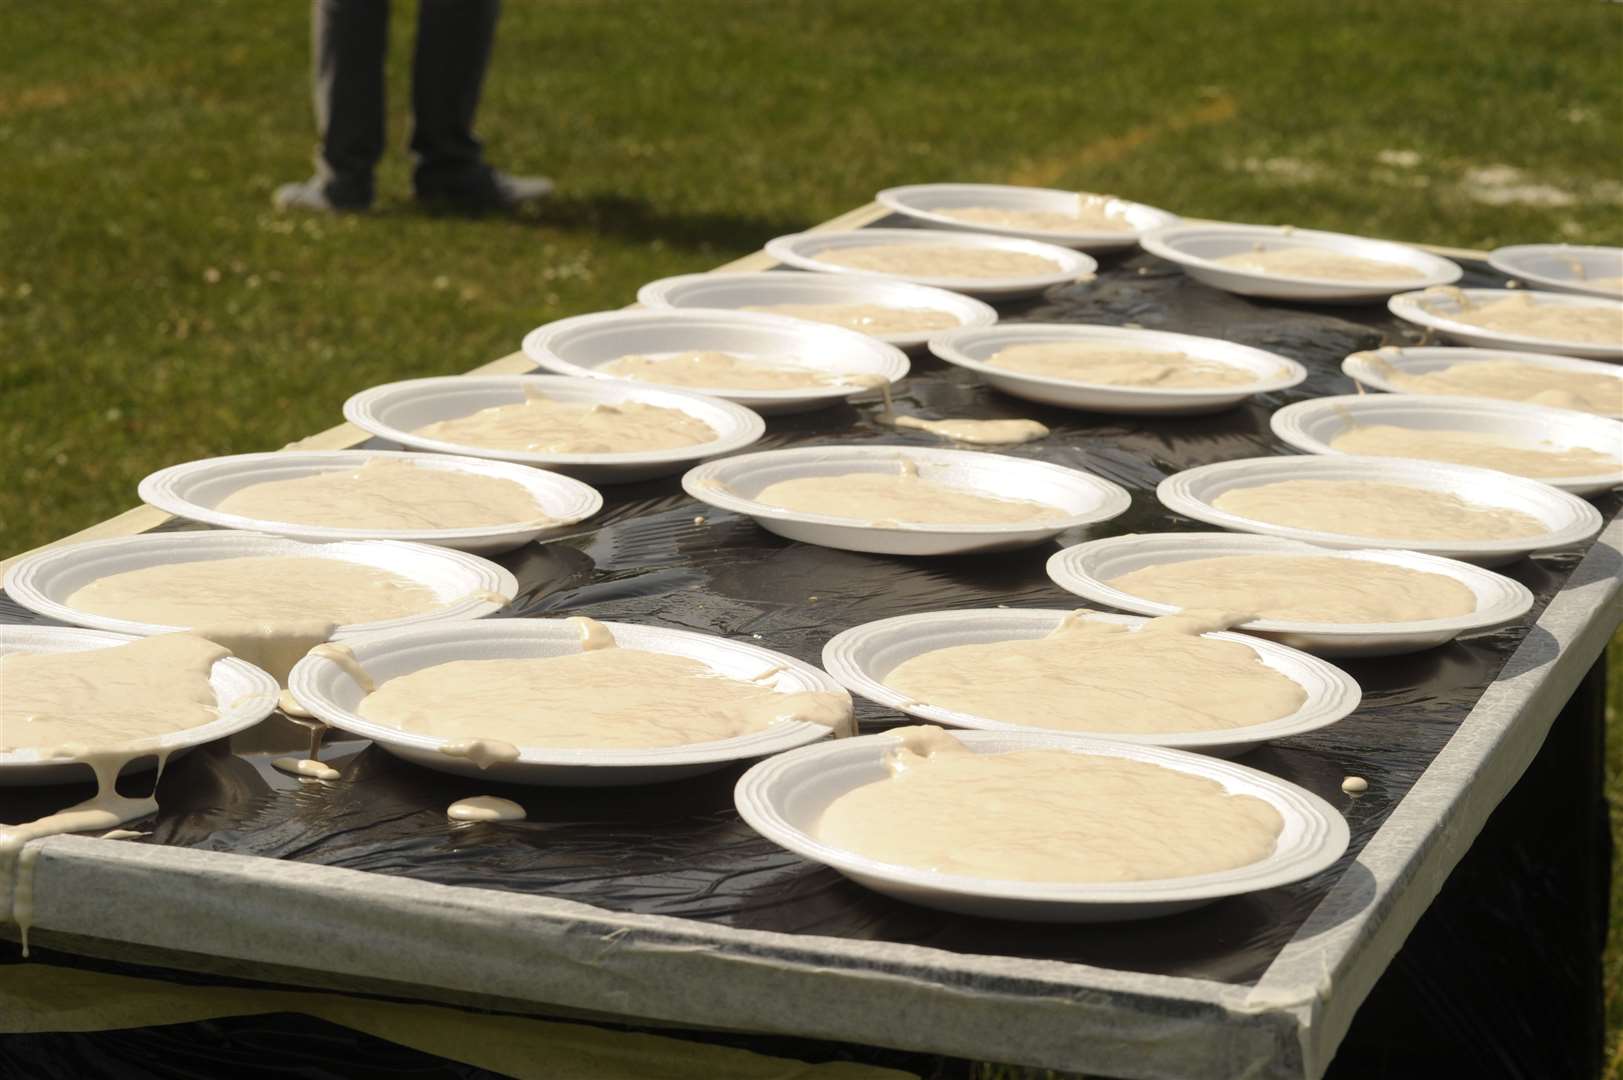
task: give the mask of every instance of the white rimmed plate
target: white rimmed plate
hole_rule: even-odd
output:
[[[974,207],[988,207],[1002,210],[1075,214],[1084,193],[1056,189],[990,184],[934,183],[888,188],[877,193],[876,201],[890,210],[939,228],[1027,238],[1084,250],[1100,251],[1134,247],[1143,233],[1175,223],[1178,217],[1158,208],[1105,195],[1107,215],[1130,227],[1120,230],[1102,230],[1079,227],[1056,230],[999,226],[961,221],[944,214],[944,210]]]
[[[204,459],[162,469],[142,479],[137,491],[144,502],[177,516],[221,527],[272,534],[307,541],[379,539],[424,543],[482,554],[504,552],[531,542],[564,534],[569,526],[597,513],[603,500],[593,488],[569,477],[528,466],[441,454],[349,450],[345,451],[281,451]],[[215,507],[234,492],[253,485],[355,469],[376,458],[405,461],[419,468],[512,481],[526,490],[549,520],[458,528],[388,530],[321,526],[267,520],[218,511]]]
[[[1011,323],[991,327],[950,331],[930,338],[930,349],[938,358],[978,373],[993,388],[1016,397],[1062,407],[1132,415],[1186,415],[1215,412],[1233,407],[1255,394],[1271,392],[1297,385],[1307,377],[1306,369],[1296,361],[1258,349],[1218,339],[1122,327],[1067,324]],[[1166,388],[1119,386],[1055,378],[991,366],[988,361],[999,352],[1014,345],[1069,341],[1179,352],[1246,371],[1256,376],[1251,384],[1206,388]]]
[[[1388,308],[1392,314],[1408,322],[1435,331],[1452,340],[1483,348],[1501,348],[1601,360],[1623,361],[1623,302],[1570,293],[1474,288],[1459,290],[1420,290],[1392,296],[1388,301]],[[1460,313],[1460,295],[1471,305],[1518,296],[1530,297],[1536,304],[1612,311],[1616,317],[1619,340],[1610,344],[1535,337],[1490,329],[1457,320],[1453,316]]]
[[[816,723],[787,722],[731,739],[645,749],[573,749],[520,746],[517,761],[494,763],[482,771],[469,759],[440,752],[452,740],[404,731],[365,719],[355,712],[366,693],[336,662],[311,655],[294,667],[288,686],[298,701],[332,726],[373,740],[392,753],[426,767],[460,775],[521,783],[575,786],[615,786],[667,781],[793,748],[828,737],[832,729]],[[572,655],[581,651],[579,627],[567,619],[504,619],[450,626],[427,627],[368,637],[350,644],[358,662],[377,684],[421,669],[455,661]],[[689,631],[613,622],[605,623],[620,647],[684,656],[701,661],[723,675],[747,681],[774,671],[771,687],[779,692],[845,692],[833,679],[815,667],[755,645]]]
[[[771,271],[751,273],[700,273],[671,277],[644,284],[636,296],[644,307],[660,309],[732,309],[783,304],[872,304],[890,308],[937,310],[953,316],[961,327],[993,325],[999,316],[993,307],[963,294],[890,278],[862,275],[811,274]],[[868,336],[904,349],[920,348],[939,329],[888,333],[871,332]]]
[[[1504,399],[1462,394],[1425,394],[1393,384],[1390,377],[1394,373],[1416,375],[1440,371],[1462,364],[1507,360],[1526,365],[1559,371],[1598,375],[1610,378],[1617,384],[1616,407],[1610,415],[1623,419],[1623,367],[1603,362],[1549,354],[1518,352],[1495,349],[1439,346],[1415,346],[1411,347],[1386,347],[1376,350],[1350,354],[1342,363],[1342,372],[1363,385],[1394,394],[1435,397],[1461,397],[1473,400],[1499,401]],[[1596,415],[1583,410],[1571,410],[1587,415]]]
[[[1623,422],[1566,410],[1505,402],[1405,395],[1353,395],[1323,397],[1295,403],[1275,411],[1269,420],[1272,431],[1282,441],[1309,454],[1334,455],[1346,453],[1331,446],[1332,441],[1353,427],[1383,425],[1413,430],[1460,431],[1490,436],[1510,444],[1547,446],[1550,450],[1588,449],[1609,456],[1614,464],[1604,472],[1534,478],[1574,494],[1597,494],[1623,483]]]
[[[870,444],[815,446],[747,454],[699,466],[685,474],[681,483],[688,494],[701,502],[753,518],[763,528],[790,539],[841,549],[874,553],[918,556],[997,551],[1035,544],[1065,530],[1108,520],[1126,511],[1132,499],[1127,491],[1114,483],[1074,469],[1030,459],[973,451]],[[896,473],[904,460],[914,463],[922,479],[992,497],[1015,497],[1053,505],[1059,509],[1053,521],[985,525],[877,524],[869,520],[788,510],[756,501],[755,496],[771,484],[794,479],[865,472]]]
[[[1090,257],[1072,249],[1038,241],[976,233],[965,233],[928,229],[885,229],[873,228],[847,231],[817,231],[781,236],[766,243],[765,252],[782,263],[802,270],[849,275],[856,274],[908,281],[987,299],[1016,297],[1039,292],[1050,287],[1091,277],[1098,264]],[[974,247],[1033,255],[1056,264],[1056,270],[1033,275],[997,278],[970,278],[924,275],[877,274],[824,261],[818,256],[836,248],[899,245]]]
[[[946,874],[881,862],[822,842],[813,835],[817,821],[833,800],[855,788],[887,778],[884,756],[902,742],[897,734],[883,733],[801,748],[755,765],[741,777],[734,791],[735,806],[745,821],[765,838],[807,859],[825,865],[871,889],[911,903],[979,916],[1046,922],[1108,922],[1172,914],[1223,898],[1280,886],[1309,877],[1333,865],[1347,849],[1350,834],[1344,820],[1330,804],[1302,788],[1268,774],[1210,756],[1073,735],[1041,732],[955,731],[951,735],[977,754],[1054,749],[1154,764],[1217,781],[1229,793],[1263,798],[1282,816],[1284,826],[1271,856],[1245,866],[1208,874],[1134,882],[1054,883],[998,880]]]
[[[1157,497],[1170,510],[1202,522],[1237,531],[1283,537],[1335,548],[1403,549],[1464,560],[1480,566],[1496,566],[1527,555],[1574,545],[1595,535],[1603,525],[1599,512],[1584,500],[1543,483],[1487,469],[1390,458],[1338,455],[1330,456],[1273,456],[1219,462],[1175,473],[1158,484]],[[1445,492],[1472,503],[1529,514],[1546,526],[1546,531],[1536,536],[1498,540],[1443,540],[1381,539],[1345,532],[1302,529],[1254,520],[1216,508],[1211,502],[1227,491],[1295,480],[1385,483]],[[1356,520],[1358,507],[1348,507],[1349,518]]]
[[[247,557],[316,557],[357,564],[396,574],[432,591],[445,606],[430,611],[394,619],[337,626],[333,636],[339,638],[430,623],[477,619],[505,606],[493,597],[515,597],[518,583],[509,571],[485,559],[452,549],[421,544],[374,540],[310,543],[274,536],[234,531],[201,531],[148,534],[91,541],[51,548],[20,558],[7,572],[3,589],[18,604],[42,616],[66,623],[143,637],[190,628],[132,621],[80,611],[66,602],[75,591],[104,577],[157,565]]]
[[[704,459],[736,451],[758,440],[766,429],[759,415],[733,402],[649,385],[603,379],[532,375],[463,375],[406,380],[372,387],[353,396],[344,404],[345,419],[380,437],[415,449],[530,465],[564,473],[590,483],[624,483],[668,475]],[[480,447],[420,436],[415,430],[433,423],[466,416],[486,408],[523,402],[527,387],[555,401],[586,405],[632,402],[679,410],[710,426],[718,435],[710,442],[658,451],[615,453],[541,453]]]
[[[1147,567],[1192,560],[1234,556],[1318,556],[1373,562],[1446,576],[1470,590],[1476,599],[1476,610],[1459,616],[1399,623],[1350,624],[1257,618],[1234,629],[1267,637],[1292,647],[1330,657],[1373,657],[1409,653],[1442,645],[1458,636],[1500,626],[1524,616],[1535,600],[1530,590],[1516,581],[1469,563],[1403,550],[1333,549],[1278,537],[1221,532],[1178,532],[1108,537],[1063,549],[1048,560],[1047,573],[1058,586],[1093,602],[1149,616],[1175,614],[1181,608],[1143,598],[1110,585],[1108,581]]]
[[[1146,733],[1057,729],[1003,722],[913,700],[909,696],[885,685],[883,680],[900,664],[920,655],[952,647],[1045,638],[1072,612],[1068,610],[984,608],[912,614],[874,621],[841,632],[824,645],[822,666],[851,692],[926,722],[950,727],[997,731],[1053,730],[1137,745],[1164,746],[1227,757],[1243,753],[1263,742],[1309,732],[1338,721],[1357,708],[1362,692],[1350,676],[1324,661],[1280,644],[1234,632],[1213,632],[1202,636],[1239,643],[1253,650],[1263,664],[1300,686],[1308,698],[1294,713],[1263,724],[1212,730]],[[1093,612],[1083,616],[1087,621],[1118,624],[1137,629],[1149,621],[1144,617]]]
[[[722,309],[666,309],[599,312],[560,320],[532,330],[523,340],[523,352],[540,367],[562,375],[593,378],[700,394],[737,403],[766,415],[802,412],[822,408],[876,389],[874,385],[848,384],[816,386],[779,390],[669,386],[648,380],[629,379],[599,370],[603,365],[627,355],[665,354],[692,351],[718,351],[761,362],[808,368],[829,376],[877,377],[893,384],[907,374],[910,364],[901,349],[854,330],[778,315]]]
[[[1501,247],[1490,253],[1488,263],[1503,274],[1544,289],[1603,297],[1615,300],[1623,298],[1623,289],[1598,287],[1589,282],[1598,279],[1623,277],[1623,248],[1613,247],[1557,244],[1532,244]]]
[[[276,681],[264,671],[234,656],[215,661],[210,673],[210,683],[218,703],[218,717],[210,723],[129,744],[133,750],[150,751],[149,756],[132,760],[121,772],[130,773],[153,767],[157,754],[177,755],[196,746],[227,737],[257,724],[275,709],[279,690]],[[140,639],[134,636],[69,627],[5,625],[0,626],[0,656],[23,653],[52,654],[97,650],[127,644]],[[90,766],[69,759],[44,757],[41,747],[0,750],[0,786],[28,786],[67,783],[91,779]]]
[[[1348,235],[1278,226],[1231,224],[1187,224],[1156,230],[1140,239],[1144,250],[1179,265],[1187,274],[1206,285],[1240,295],[1279,300],[1329,303],[1377,301],[1403,291],[1453,283],[1463,274],[1460,267],[1453,262],[1406,245]],[[1260,244],[1265,249],[1304,248],[1404,265],[1420,273],[1422,277],[1356,282],[1261,273],[1227,266],[1213,260],[1257,250]]]

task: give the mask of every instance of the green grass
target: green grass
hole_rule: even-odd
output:
[[[0,51],[0,440],[8,477],[0,496],[0,554],[31,547],[127,508],[144,473],[192,457],[273,448],[336,422],[345,396],[380,380],[460,371],[514,349],[527,328],[565,315],[628,303],[644,280],[709,267],[864,201],[882,185],[936,179],[1042,182],[1116,192],[1192,215],[1297,224],[1465,246],[1559,239],[1623,243],[1623,190],[1615,171],[1623,135],[1623,7],[1596,2],[1302,3],[1147,0],[1084,4],[852,0],[509,3],[483,110],[482,130],[497,163],[559,178],[559,198],[533,219],[469,221],[417,214],[407,197],[403,155],[387,159],[377,214],[336,220],[278,217],[267,202],[274,185],[309,173],[306,6],[197,0],[9,5]],[[391,145],[403,143],[411,7],[396,6]]]

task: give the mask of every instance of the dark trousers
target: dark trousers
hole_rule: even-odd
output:
[[[500,0],[419,0],[412,78],[413,125],[409,146],[415,160],[414,185],[419,195],[445,195],[480,186],[489,174],[472,128],[499,14]],[[331,201],[342,206],[366,206],[373,198],[373,172],[385,146],[385,66],[390,0],[312,0],[312,47],[315,109],[320,141],[316,166]]]

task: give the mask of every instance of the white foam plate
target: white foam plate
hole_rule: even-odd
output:
[[[763,528],[789,539],[841,549],[882,554],[921,556],[1006,550],[1040,542],[1068,529],[1108,520],[1125,512],[1132,501],[1125,488],[1078,470],[1039,461],[985,452],[883,445],[830,445],[751,453],[700,466],[683,475],[683,489],[698,501],[753,518]],[[792,511],[758,502],[754,497],[771,484],[794,479],[865,472],[895,473],[904,459],[916,464],[921,479],[993,497],[1015,497],[1055,505],[1063,513],[1052,522],[978,525],[876,524],[864,519]]]
[[[1038,230],[964,222],[942,214],[943,210],[971,207],[990,207],[1003,210],[1074,214],[1084,193],[1046,188],[988,184],[937,183],[894,187],[879,191],[875,200],[890,210],[938,228],[1026,238],[1089,251],[1117,250],[1135,246],[1143,233],[1178,222],[1176,216],[1162,209],[1105,195],[1107,214],[1131,227],[1124,230],[1071,229],[1057,230]]]
[[[532,330],[523,340],[523,352],[541,368],[564,375],[610,380],[635,386],[654,386],[732,401],[766,415],[811,411],[875,390],[874,386],[834,385],[775,390],[669,386],[645,380],[627,379],[600,371],[601,366],[626,355],[666,354],[689,351],[719,351],[764,363],[777,362],[839,376],[877,376],[893,384],[906,375],[910,364],[901,349],[856,331],[786,316],[721,309],[659,309],[598,312],[557,321]]]
[[[149,751],[148,756],[134,759],[124,767],[120,775],[154,768],[159,753],[174,757],[192,748],[243,731],[267,717],[276,706],[279,688],[272,676],[235,656],[215,661],[209,679],[218,703],[218,717],[208,724],[131,743],[132,750]],[[0,625],[0,655],[82,652],[114,647],[139,640],[132,636],[78,628],[17,625]],[[69,759],[45,757],[42,748],[32,747],[0,752],[0,787],[72,783],[92,779],[90,766]]]
[[[1544,289],[1595,296],[1616,300],[1623,296],[1619,290],[1596,287],[1588,282],[1598,279],[1623,276],[1623,248],[1558,244],[1532,244],[1501,247],[1490,253],[1488,263],[1503,274]]]
[[[1402,291],[1452,283],[1461,276],[1461,268],[1451,261],[1402,244],[1334,233],[1275,226],[1233,224],[1190,225],[1174,225],[1145,235],[1140,242],[1146,251],[1179,265],[1189,275],[1204,284],[1240,295],[1269,299],[1327,303],[1376,301]],[[1353,282],[1262,273],[1225,266],[1213,260],[1256,250],[1259,244],[1267,249],[1308,248],[1408,266],[1425,275],[1421,278]]]
[[[642,384],[604,379],[530,375],[463,375],[408,380],[376,386],[352,396],[344,405],[345,418],[359,427],[392,442],[422,450],[516,463],[550,469],[595,484],[627,483],[671,474],[710,457],[734,452],[760,439],[766,427],[758,414],[729,401]],[[709,425],[718,434],[714,441],[666,450],[622,453],[544,453],[486,448],[416,435],[416,429],[440,421],[463,417],[490,407],[522,402],[527,387],[553,400],[584,405],[634,402],[681,411]]]
[[[460,775],[519,783],[577,786],[614,786],[661,782],[716,769],[730,763],[769,755],[829,737],[831,728],[805,722],[783,722],[754,733],[727,739],[648,749],[568,749],[521,746],[517,761],[494,763],[482,771],[465,757],[453,757],[440,751],[450,740],[401,730],[364,719],[356,711],[366,693],[336,662],[309,655],[292,670],[288,687],[299,702],[331,726],[373,740],[393,754],[429,768]],[[349,645],[359,663],[376,684],[429,667],[460,660],[553,657],[581,652],[579,628],[567,619],[502,619],[451,626],[427,627],[368,637]],[[748,681],[774,670],[771,688],[786,693],[817,691],[845,694],[834,680],[815,667],[755,645],[688,631],[612,622],[605,624],[619,646],[693,658],[730,677]]]
[[[1387,347],[1372,351],[1354,353],[1345,358],[1341,367],[1344,373],[1365,386],[1390,393],[1434,397],[1465,397],[1471,400],[1504,400],[1466,395],[1418,395],[1415,391],[1394,385],[1388,376],[1393,372],[1414,375],[1444,370],[1460,364],[1507,360],[1530,366],[1611,377],[1617,384],[1616,410],[1610,415],[1623,419],[1623,367],[1602,362],[1548,354],[1509,351],[1497,349],[1435,346]],[[1580,410],[1573,410],[1585,415],[1594,415]]]
[[[1152,617],[1177,613],[1179,607],[1142,598],[1110,585],[1109,581],[1144,568],[1190,560],[1235,556],[1309,555],[1379,563],[1450,577],[1471,591],[1477,601],[1474,611],[1463,615],[1418,621],[1374,624],[1351,624],[1274,619],[1255,619],[1234,628],[1327,657],[1376,657],[1414,652],[1442,645],[1458,636],[1504,625],[1525,615],[1535,601],[1531,592],[1517,581],[1468,563],[1404,550],[1332,549],[1278,537],[1220,532],[1179,532],[1108,537],[1063,549],[1048,560],[1047,573],[1058,586],[1094,602]]]
[[[177,516],[225,528],[262,532],[307,541],[378,539],[425,543],[481,554],[493,554],[517,548],[538,539],[556,538],[601,509],[603,499],[594,489],[574,479],[528,466],[441,454],[348,450],[344,451],[284,451],[211,458],[168,467],[145,477],[137,492],[146,503]],[[488,477],[516,482],[534,498],[548,521],[440,529],[372,529],[320,526],[252,518],[215,509],[227,496],[252,485],[357,469],[376,458],[406,461],[417,467],[463,475]]]
[[[69,606],[67,600],[75,591],[101,578],[158,565],[247,557],[311,557],[338,560],[394,573],[432,591],[445,607],[401,618],[337,626],[333,636],[341,638],[429,623],[477,619],[502,608],[487,595],[496,593],[509,599],[517,595],[517,581],[509,571],[483,558],[447,548],[420,544],[375,540],[311,543],[254,533],[231,531],[150,533],[49,548],[21,558],[5,573],[4,590],[16,603],[47,618],[80,626],[142,636],[174,632],[190,628],[132,621],[85,612]]]
[[[987,326],[999,319],[995,308],[963,294],[884,277],[861,275],[808,274],[770,271],[751,273],[700,273],[665,278],[643,285],[636,297],[643,306],[656,309],[727,309],[784,304],[873,304],[891,308],[936,310],[952,315],[961,326]],[[924,330],[895,333],[868,333],[870,337],[904,349],[921,348],[935,331]]]
[[[782,263],[803,270],[846,275],[859,275],[909,281],[986,299],[1011,298],[1039,292],[1052,286],[1090,278],[1098,265],[1093,258],[1068,248],[1032,240],[990,235],[983,232],[965,233],[926,229],[869,229],[842,231],[817,231],[781,236],[766,243],[765,252]],[[973,278],[879,274],[857,270],[819,259],[819,255],[834,249],[895,244],[899,245],[977,247],[1022,253],[1046,259],[1057,265],[1055,272],[1028,276],[1000,278]]]
[[[1186,415],[1216,412],[1236,406],[1253,395],[1285,389],[1303,381],[1308,374],[1302,364],[1276,354],[1219,339],[1122,327],[1067,324],[1014,323],[946,332],[930,339],[930,350],[942,360],[978,373],[992,388],[1020,398],[1068,408],[1133,415]],[[1252,384],[1211,388],[1165,388],[1120,386],[1055,378],[990,366],[987,362],[1001,350],[1016,345],[1064,341],[1119,344],[1128,347],[1179,352],[1253,373],[1255,380]]]
[[[951,735],[977,754],[1054,749],[1154,764],[1217,781],[1228,793],[1250,795],[1267,801],[1283,818],[1283,828],[1272,855],[1249,865],[1209,874],[1134,882],[1054,883],[997,880],[941,873],[883,862],[819,841],[813,833],[818,819],[834,800],[853,789],[887,778],[884,756],[902,742],[896,734],[884,733],[810,746],[766,760],[747,770],[734,789],[735,806],[745,821],[765,838],[807,859],[828,866],[868,888],[910,903],[978,916],[1044,922],[1105,922],[1160,916],[1186,910],[1223,898],[1280,886],[1314,875],[1334,864],[1346,850],[1350,838],[1344,819],[1331,805],[1306,790],[1268,774],[1210,756],[1058,733],[957,731]]]
[[[1459,299],[1454,290],[1420,290],[1392,296],[1387,303],[1391,313],[1408,322],[1435,331],[1448,339],[1483,348],[1500,348],[1601,360],[1623,361],[1623,302],[1569,293],[1475,288],[1458,290],[1472,305],[1518,295],[1528,296],[1539,304],[1574,308],[1596,308],[1615,312],[1619,336],[1614,344],[1597,344],[1550,338],[1542,338],[1493,330],[1457,320],[1451,317],[1460,311]]]
[[[1589,474],[1538,478],[1543,482],[1575,494],[1597,494],[1623,483],[1623,423],[1605,418],[1531,405],[1460,398],[1353,394],[1318,398],[1292,404],[1273,412],[1269,423],[1275,435],[1291,446],[1310,454],[1341,455],[1330,443],[1352,427],[1384,425],[1413,430],[1462,431],[1487,435],[1511,444],[1546,445],[1553,450],[1586,448],[1609,456],[1615,464],[1608,470]]]
[[[1480,566],[1496,566],[1530,554],[1567,547],[1593,537],[1603,525],[1599,512],[1584,500],[1543,483],[1487,469],[1390,458],[1338,455],[1330,456],[1272,456],[1219,462],[1175,473],[1158,484],[1157,497],[1171,511],[1202,522],[1237,531],[1288,538],[1335,548],[1403,549],[1464,560]],[[1301,529],[1259,521],[1218,509],[1211,502],[1227,491],[1290,480],[1361,481],[1401,485],[1448,493],[1469,502],[1528,514],[1543,523],[1548,531],[1536,536],[1498,540],[1447,540],[1379,539],[1347,532]],[[1348,507],[1348,520],[1357,521],[1357,507]]]
[[[825,645],[822,655],[824,669],[851,691],[884,706],[927,722],[949,727],[996,731],[1054,730],[1138,745],[1171,747],[1225,757],[1240,754],[1264,742],[1310,732],[1336,722],[1356,709],[1362,695],[1356,681],[1327,662],[1280,644],[1239,633],[1214,632],[1202,636],[1251,647],[1262,663],[1299,685],[1308,698],[1294,713],[1267,723],[1219,730],[1145,733],[1059,729],[1009,723],[923,703],[885,685],[883,681],[899,664],[923,654],[952,647],[1044,638],[1051,634],[1071,612],[1067,610],[984,608],[905,615],[862,624],[838,634]],[[1085,620],[1140,628],[1150,620],[1138,616],[1088,613]]]

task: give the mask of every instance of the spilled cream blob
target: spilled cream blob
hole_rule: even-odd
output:
[[[954,418],[931,420],[910,416],[897,416],[893,422],[896,427],[918,430],[956,441],[979,445],[1009,445],[1023,443],[1047,437],[1051,430],[1037,421],[1026,419],[979,420]]]
[[[483,795],[469,797],[455,801],[447,808],[446,815],[450,820],[458,822],[493,822],[526,820],[526,812],[520,804],[500,797]]]

